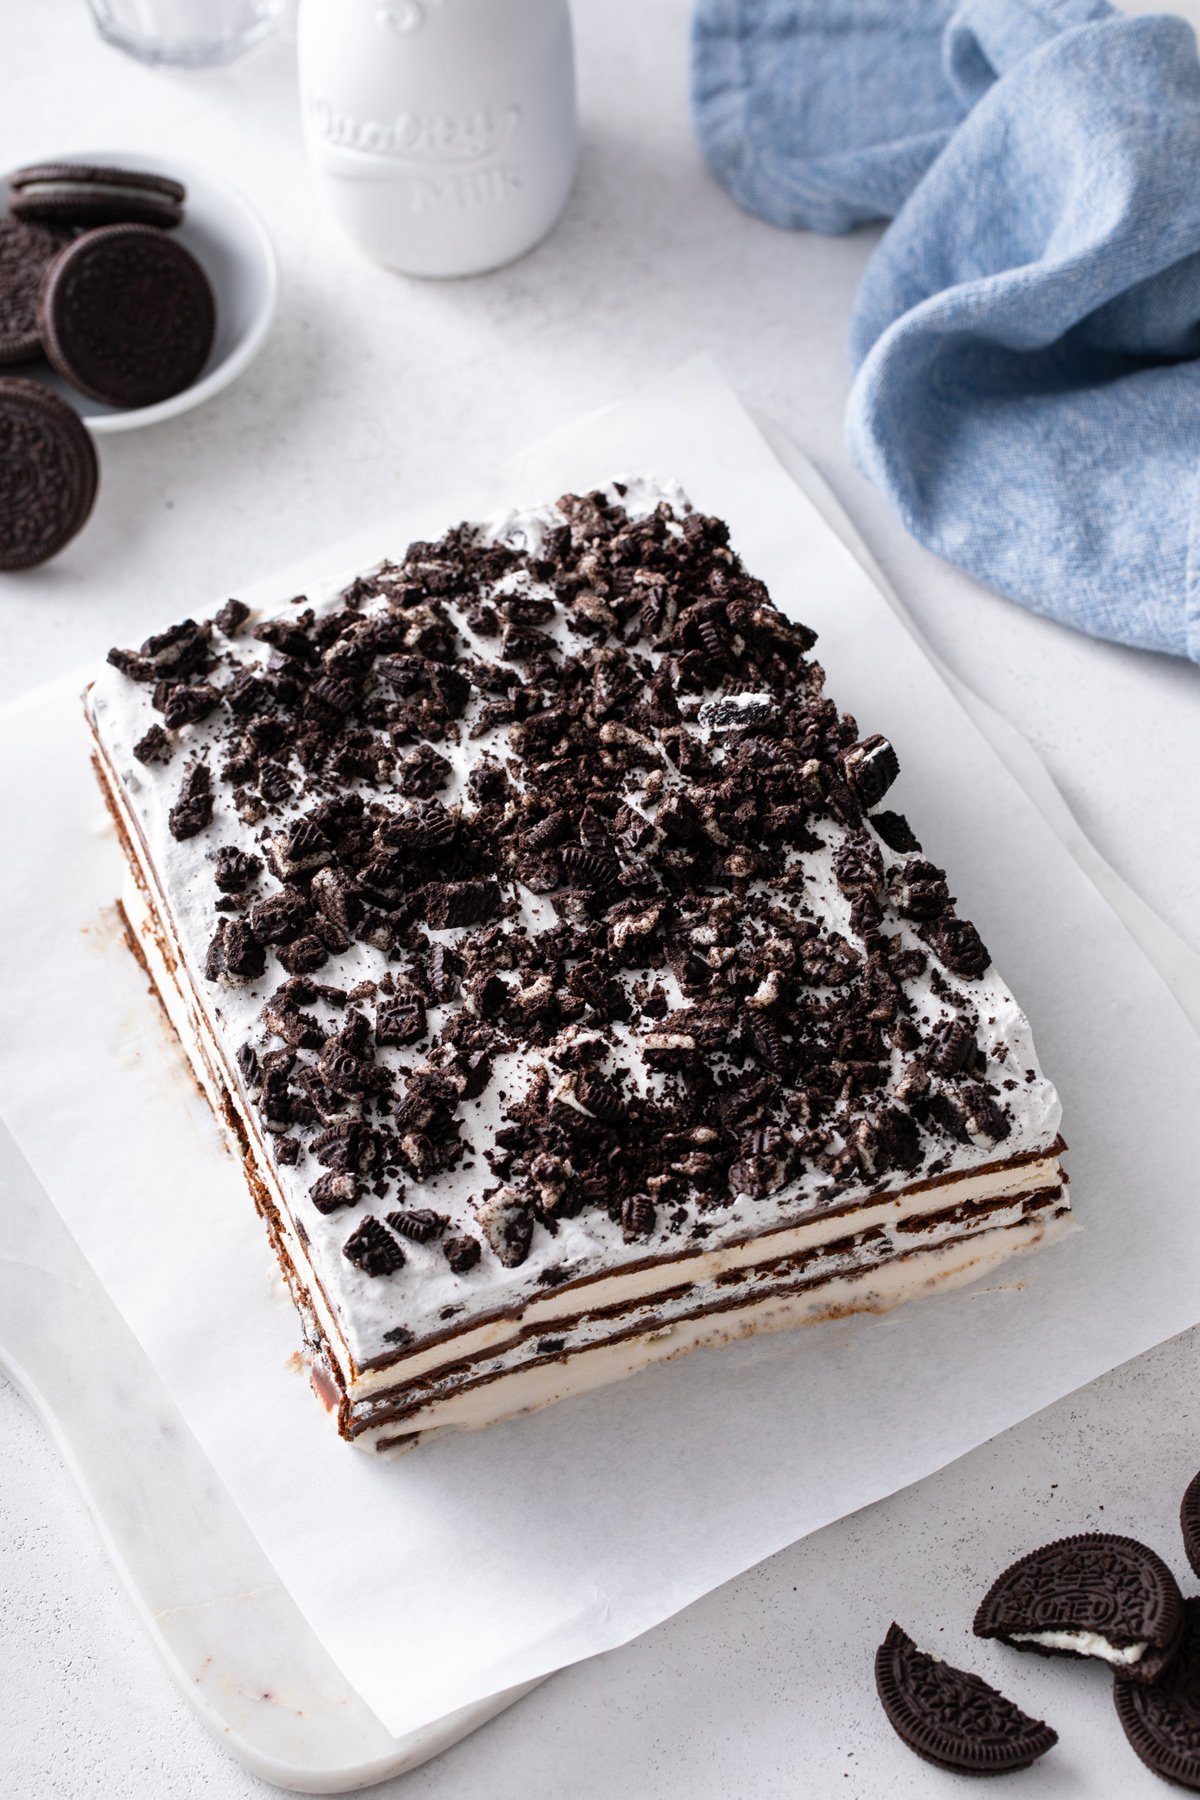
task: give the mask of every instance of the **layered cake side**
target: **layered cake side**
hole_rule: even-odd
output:
[[[1040,1070],[1025,1017],[902,815],[881,805],[899,769],[894,751],[827,700],[810,630],[781,613],[731,549],[724,525],[640,480],[482,526],[464,525],[327,595],[301,596],[255,617],[237,602],[112,656],[86,698],[99,774],[128,856],[130,930],[215,1109],[230,1130],[304,1322],[316,1381],[347,1437],[385,1450],[538,1406],[704,1343],[895,1302],[972,1275],[1064,1228],[1058,1097]]]

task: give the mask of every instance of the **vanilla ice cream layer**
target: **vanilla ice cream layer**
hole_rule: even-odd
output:
[[[646,1368],[696,1349],[721,1346],[750,1335],[794,1328],[857,1312],[884,1312],[915,1298],[970,1283],[1021,1253],[1058,1240],[1073,1227],[1069,1212],[1058,1212],[978,1233],[943,1246],[914,1251],[869,1274],[831,1276],[818,1288],[795,1295],[766,1295],[723,1313],[691,1319],[535,1366],[433,1402],[400,1425],[383,1423],[355,1437],[356,1446],[400,1453],[444,1430],[476,1429],[621,1380]]]
[[[850,1237],[808,1255],[741,1271],[732,1289],[727,1276],[687,1282],[673,1281],[643,1303],[582,1312],[565,1323],[570,1333],[558,1355],[571,1358],[602,1343],[648,1335],[698,1317],[720,1316],[766,1299],[785,1299],[818,1290],[818,1312],[830,1283],[841,1280],[859,1283],[862,1295],[874,1295],[873,1277],[884,1267],[923,1253],[925,1249],[954,1245],[1018,1227],[1062,1210],[1062,1189],[1055,1188],[1039,1195],[1022,1196],[1009,1207],[995,1206],[979,1219],[965,1221],[954,1212],[925,1222],[915,1243],[892,1231]],[[399,1386],[375,1400],[353,1405],[354,1420],[372,1420],[382,1412],[397,1418],[451,1391],[482,1385],[547,1356],[537,1339],[529,1337],[495,1357],[481,1357],[468,1363],[458,1359],[442,1374]],[[849,1310],[874,1310],[877,1302],[873,1299]],[[730,1294],[741,1289],[745,1298],[732,1301]]]

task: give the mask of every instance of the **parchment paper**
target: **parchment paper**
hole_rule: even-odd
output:
[[[245,593],[258,601],[403,546],[493,502],[529,503],[633,469],[681,480],[697,504],[725,516],[748,566],[816,628],[833,696],[898,744],[904,768],[896,794],[1032,1017],[1043,1063],[1062,1090],[1078,1233],[971,1290],[691,1357],[519,1421],[435,1443],[396,1462],[374,1461],[340,1442],[294,1362],[298,1333],[249,1199],[114,924],[121,860],[89,775],[76,677],[40,691],[0,713],[3,981],[0,994],[0,1110],[319,1637],[386,1726],[399,1734],[464,1704],[627,1640],[795,1538],[918,1478],[1119,1362],[1200,1319],[1200,1042],[1162,980],[857,563],[791,481],[712,366],[701,362],[532,451],[485,496],[457,496]]]

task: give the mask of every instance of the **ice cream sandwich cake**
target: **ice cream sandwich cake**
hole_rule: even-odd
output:
[[[98,771],[130,865],[125,905],[134,940],[215,1110],[230,1133],[300,1314],[316,1385],[348,1440],[383,1451],[541,1406],[698,1346],[897,1302],[967,1278],[1061,1230],[1067,1217],[1057,1096],[1038,1064],[1026,1018],[903,815],[882,804],[899,770],[895,750],[828,700],[811,630],[779,610],[730,545],[727,528],[670,491],[639,479],[419,543],[340,587],[251,615],[239,601],[112,654],[86,699]]]

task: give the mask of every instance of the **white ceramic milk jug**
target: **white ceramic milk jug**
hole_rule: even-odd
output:
[[[568,0],[301,0],[298,29],[301,103],[308,156],[317,184],[345,229],[376,261],[410,274],[442,277],[475,274],[511,261],[536,245],[558,218],[572,183],[577,147],[573,50]]]

